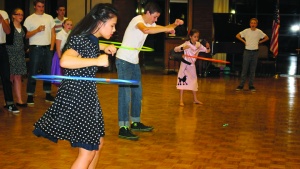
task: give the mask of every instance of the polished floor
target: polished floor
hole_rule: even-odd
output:
[[[103,109],[106,127],[105,143],[97,168],[106,169],[233,169],[296,169],[300,168],[300,101],[299,97],[300,85],[300,79],[291,77],[258,77],[255,82],[256,92],[254,93],[247,90],[236,92],[235,88],[238,84],[239,78],[232,76],[209,77],[198,79],[199,86],[198,99],[205,104],[201,105],[193,104],[192,93],[187,90],[184,94],[185,107],[179,106],[179,91],[175,88],[177,75],[167,75],[159,71],[145,68],[142,75],[143,91],[142,122],[155,128],[153,132],[147,133],[135,133],[140,136],[140,141],[131,141],[118,138],[117,105],[117,85],[98,85],[100,101]],[[42,138],[37,138],[32,134],[33,124],[45,111],[51,105],[43,100],[45,96],[41,90],[42,86],[39,80],[35,100],[36,104],[32,107],[22,108],[20,114],[12,114],[1,107],[0,118],[0,168],[7,169],[68,169],[76,157],[77,149],[71,148],[69,143],[65,141],[60,141],[56,144]],[[117,78],[116,73],[99,73],[97,77]],[[1,91],[0,100],[3,101],[3,95]],[[26,84],[24,79],[24,91]]]

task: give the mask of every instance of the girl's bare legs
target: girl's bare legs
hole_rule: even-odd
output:
[[[180,90],[180,106],[184,106],[183,99],[183,90]]]
[[[79,151],[78,155],[76,159],[72,165],[71,169],[87,169],[92,162],[95,156],[96,152],[95,150],[91,151],[87,150],[83,148],[79,148],[79,150],[77,151]]]
[[[79,148],[79,152],[77,157],[72,166],[71,169],[84,169],[82,168],[89,169],[95,169],[98,162],[100,152],[103,145],[104,139],[102,136],[100,139],[100,143],[99,148],[100,149],[91,151],[81,148]]]
[[[100,141],[99,150],[97,150],[95,155],[93,159],[88,168],[89,169],[95,169],[97,165],[101,149],[104,143],[104,138],[102,137],[101,136]]]
[[[13,85],[14,90],[17,98],[17,103],[21,104],[25,103],[22,101],[21,88],[22,88],[21,75],[10,75],[10,79]]]
[[[198,100],[197,97],[197,93],[196,95],[197,92],[196,91],[192,91],[193,93],[194,99],[194,103],[197,104],[204,104]]]

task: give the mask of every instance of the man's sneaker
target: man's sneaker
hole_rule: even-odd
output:
[[[46,99],[45,100],[46,102],[50,102],[53,103],[54,101],[54,97],[50,95],[52,94],[48,93],[46,95]]]
[[[134,131],[140,131],[149,132],[153,130],[153,127],[149,126],[145,126],[143,123],[139,122],[135,122],[131,124],[131,130]]]
[[[253,92],[257,91],[256,90],[254,86],[249,86],[249,90]]]
[[[20,112],[17,107],[13,104],[11,105],[7,105],[8,112],[9,111],[13,113],[19,113]]]
[[[119,138],[131,140],[138,140],[139,138],[139,137],[133,134],[128,127],[124,126],[125,127],[121,127],[119,130]]]
[[[238,86],[236,89],[236,91],[238,91],[243,90],[243,86]]]
[[[33,105],[34,103],[33,96],[32,95],[28,95],[27,100],[27,104],[29,105]]]

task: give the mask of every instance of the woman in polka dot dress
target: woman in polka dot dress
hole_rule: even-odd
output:
[[[54,102],[46,112],[34,125],[35,128],[33,132],[36,136],[42,136],[56,143],[58,139],[70,141],[72,147],[78,147],[79,151],[78,155],[71,168],[95,168],[97,164],[100,150],[103,145],[103,136],[105,135],[103,118],[96,87],[96,82],[80,80],[63,80],[59,88]],[[117,10],[110,4],[97,4],[75,27],[71,32],[65,46],[65,51],[61,58],[60,63],[64,70],[65,76],[95,77],[98,65],[107,67],[109,63],[107,54],[115,54],[116,50],[115,46],[101,44],[100,46],[97,38],[102,37],[108,40],[115,31],[115,27],[117,20]],[[99,54],[102,49],[106,54]]]

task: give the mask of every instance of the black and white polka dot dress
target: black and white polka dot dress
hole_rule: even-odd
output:
[[[34,125],[35,128],[33,133],[38,136],[42,136],[56,142],[60,139],[70,141],[72,147],[81,147],[90,150],[98,150],[100,138],[105,135],[103,118],[96,87],[96,82],[80,80],[63,80],[60,86],[54,102],[46,112]],[[68,47],[73,49],[79,53],[83,58],[95,58],[99,56],[100,52],[97,38],[92,35],[87,36],[75,36],[71,37]],[[65,69],[64,72],[66,76],[95,77],[98,68],[96,66],[87,67],[78,69]]]
[[[14,38],[13,45],[6,45],[7,52],[9,57],[10,70],[10,74],[13,75],[26,75],[27,73],[26,63],[25,56],[24,45],[23,38],[25,35],[25,33],[23,29],[21,29],[21,33],[20,31],[19,33],[17,29],[14,29]]]

